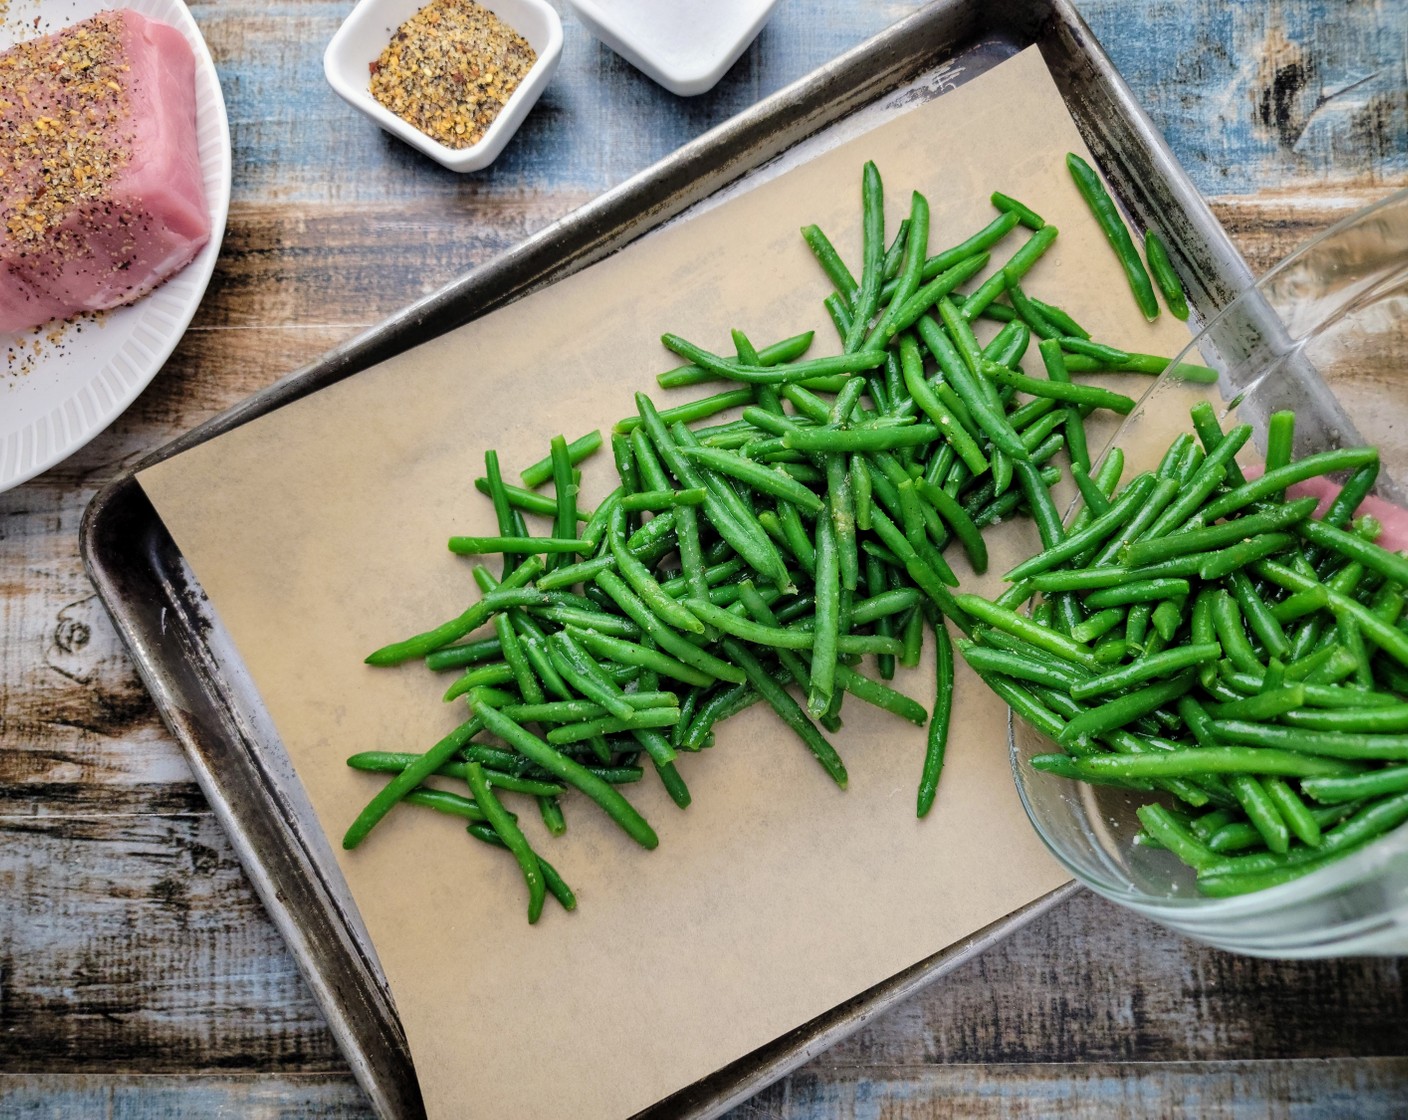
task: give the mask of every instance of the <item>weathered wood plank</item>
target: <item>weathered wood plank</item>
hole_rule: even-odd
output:
[[[1013,1118],[1088,1120],[1141,1120],[1146,1117],[1185,1117],[1197,1120],[1237,1120],[1271,1116],[1294,1116],[1299,1120],[1337,1120],[1347,1115],[1386,1120],[1403,1116],[1408,1064],[1403,1058],[1372,1061],[1328,1062],[1093,1063],[1086,1065],[966,1065],[895,1069],[830,1067],[823,1061],[777,1086],[752,1106],[738,1109],[729,1120],[822,1120],[962,1120],[979,1114]]]
[[[208,810],[160,815],[149,810],[114,814],[94,804],[87,815],[0,816],[0,898],[0,1068],[9,1071],[116,1070],[146,1073],[212,1068],[313,1071],[346,1069],[342,1058],[291,959],[235,859],[223,831]]]
[[[1152,1116],[1198,1120],[1249,1120],[1271,1116],[1293,1116],[1300,1120],[1336,1120],[1350,1114],[1362,1120],[1395,1120],[1402,1116],[1408,1065],[1402,1058],[1320,1062],[1098,1063],[1075,1070],[1065,1065],[993,1063],[931,1066],[920,1071],[887,1067],[842,1067],[820,1061],[729,1112],[727,1120],[962,1120],[977,1115],[999,1115],[1017,1120],[1140,1120]],[[0,1074],[0,1101],[9,1120],[45,1120],[57,1116],[100,1116],[120,1120],[201,1120],[232,1116],[255,1120],[370,1120],[371,1112],[349,1076],[261,1076],[115,1077]]]
[[[342,203],[435,197],[457,200],[472,218],[485,200],[509,193],[572,190],[595,195],[923,5],[921,0],[863,4],[781,4],[759,37],[716,89],[698,98],[679,99],[659,88],[589,36],[569,11],[564,9],[565,45],[558,75],[503,156],[484,172],[462,176],[446,171],[383,133],[335,96],[322,77],[321,51],[347,10],[345,4],[288,0],[255,8],[206,0],[191,5],[217,61],[232,110],[237,201],[272,199]],[[1081,11],[1137,97],[1160,126],[1199,188],[1210,195],[1332,182],[1368,185],[1408,182],[1408,96],[1402,78],[1408,54],[1401,28],[1408,24],[1408,0],[1336,5],[1331,19],[1322,0],[1283,0],[1276,4],[1156,0],[1132,13],[1126,0],[1078,0]]]

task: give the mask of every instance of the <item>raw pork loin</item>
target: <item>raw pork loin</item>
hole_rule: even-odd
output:
[[[0,54],[0,331],[16,331],[80,312],[111,308],[133,301],[188,264],[210,237],[210,224],[195,129],[194,55],[183,35],[174,28],[130,11],[108,11],[55,33],[14,46]]]

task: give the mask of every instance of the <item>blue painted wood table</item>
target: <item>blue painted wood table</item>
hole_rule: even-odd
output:
[[[77,456],[0,498],[0,1117],[363,1117],[370,1114],[311,998],[94,597],[77,558],[77,521],[94,490],[135,459],[640,170],[675,147],[918,7],[914,0],[784,0],[758,40],[713,92],[687,101],[663,92],[589,37],[567,12],[564,62],[546,97],[502,158],[483,174],[451,175],[379,132],[336,99],[321,78],[320,52],[350,4],[325,0],[198,0],[192,5],[219,67],[234,134],[234,199],[223,253],[205,303],[173,359],[133,408]],[[736,1110],[733,1117],[1182,1116],[1400,1116],[1408,1114],[1408,984],[1397,960],[1273,963],[1231,957],[1187,942],[1083,894]],[[1078,0],[1079,8],[1253,266],[1262,267],[1354,208],[1408,183],[1408,0],[1231,2],[1227,0]]]

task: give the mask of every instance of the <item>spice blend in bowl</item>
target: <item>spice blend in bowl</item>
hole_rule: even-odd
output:
[[[386,130],[453,171],[471,171],[485,167],[498,156],[549,82],[560,57],[563,39],[560,19],[548,0],[392,0],[361,0],[330,42],[324,57],[324,71],[335,92]]]
[[[434,0],[400,26],[380,56],[370,64],[370,91],[379,103],[447,147],[460,150],[478,143],[538,58],[529,41],[490,11],[471,0]]]

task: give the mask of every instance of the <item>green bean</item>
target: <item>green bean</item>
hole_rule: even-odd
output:
[[[790,362],[804,354],[810,346],[815,332],[805,331],[802,333],[773,344],[758,351],[758,361],[751,365],[776,365],[780,362]],[[696,365],[684,365],[659,374],[655,379],[663,389],[675,389],[716,379],[714,374]],[[634,424],[631,420],[617,420],[617,427],[628,425],[621,430],[628,430],[640,422],[637,417]],[[666,423],[672,423],[682,417],[676,416],[667,418]]]
[[[907,696],[854,670],[845,664],[836,664],[834,677],[836,686],[864,701],[885,710],[921,727],[925,726],[929,717],[925,708]]]
[[[1092,592],[1085,599],[1086,605],[1097,610],[1109,607],[1139,603],[1154,603],[1167,598],[1186,597],[1191,588],[1187,580],[1175,578],[1156,578],[1154,579],[1132,580],[1119,585]]]
[[[1180,281],[1169,257],[1167,249],[1157,232],[1149,228],[1145,234],[1145,255],[1153,280],[1163,295],[1169,311],[1177,319],[1187,321],[1189,310]]]
[[[1127,611],[1117,608],[1108,608],[1088,617],[1069,632],[1072,639],[1079,642],[1088,643],[1097,639],[1109,632],[1125,620]]]
[[[1353,773],[1352,764],[1336,759],[1318,757],[1299,752],[1266,748],[1232,747],[1212,747],[1174,750],[1142,755],[1102,755],[1072,760],[1080,776],[1131,778],[1197,777],[1206,774],[1246,773],[1292,777],[1337,776]]]
[[[853,319],[844,339],[843,349],[848,352],[858,349],[879,306],[885,257],[883,187],[879,172],[874,163],[868,160],[864,165],[862,178],[863,250],[862,280],[854,300]],[[909,259],[908,243],[904,259]]]
[[[530,588],[502,586],[483,597],[459,616],[430,631],[378,649],[365,659],[367,664],[378,666],[394,665],[418,657],[423,657],[455,641],[487,622],[493,613],[506,608],[550,602],[549,593]],[[516,575],[529,567],[526,562],[514,571]]]
[[[596,578],[596,584],[665,652],[695,669],[722,680],[740,684],[744,679],[741,671],[708,652],[694,645],[660,621],[615,572],[601,572]]]
[[[1146,473],[1138,476],[1130,482],[1105,514],[1093,520],[1083,529],[1068,536],[1059,545],[1049,548],[1012,568],[1004,577],[1009,581],[1024,579],[1049,570],[1098,545],[1119,529],[1143,504],[1156,483],[1154,476]]]
[[[935,509],[959,541],[968,557],[973,570],[979,574],[986,572],[988,563],[988,552],[981,533],[965,509],[940,488],[931,485],[921,478],[914,481],[915,493]]]
[[[1267,435],[1267,449],[1265,463],[1265,470],[1281,469],[1291,463],[1293,449],[1295,416],[1293,412],[1285,410],[1275,412],[1269,417]],[[1284,498],[1284,493],[1279,493],[1274,496],[1278,501]]]
[[[1149,538],[1161,537],[1180,525],[1202,506],[1227,475],[1228,464],[1251,435],[1251,425],[1240,425],[1230,431],[1214,450],[1209,453],[1194,477],[1185,484],[1178,497],[1153,524],[1145,535]]]
[[[1227,895],[1276,884],[1324,864],[1332,857],[1355,849],[1408,819],[1408,796],[1397,795],[1372,803],[1326,833],[1319,848],[1304,848],[1282,855],[1271,853],[1227,858],[1207,869],[1204,877],[1200,879],[1200,888],[1213,895]]]
[[[1292,833],[1304,844],[1311,847],[1319,847],[1323,839],[1320,825],[1298,794],[1280,777],[1268,777],[1261,783],[1267,795]]]
[[[941,299],[981,271],[987,264],[987,254],[980,254],[961,262],[930,280],[911,295],[892,314],[888,314],[867,341],[867,346],[884,346],[897,334],[912,326]]]
[[[1179,647],[1148,656],[1121,668],[1080,681],[1069,687],[1072,698],[1083,699],[1112,691],[1216,660],[1222,649],[1216,644],[1198,644]]]
[[[1358,562],[1388,579],[1401,583],[1408,583],[1408,558],[1367,541],[1355,534],[1346,532],[1322,521],[1309,519],[1295,525],[1295,532],[1311,543]]]
[[[758,572],[782,591],[790,593],[793,589],[780,554],[731,486],[711,473],[696,471],[682,452],[684,447],[692,446],[692,435],[683,425],[676,425],[667,432],[648,398],[638,394],[637,403],[652,440],[682,483],[688,479],[700,480],[709,490],[704,506],[710,522],[721,537]]]
[[[1004,213],[961,243],[927,258],[921,272],[921,279],[926,282],[964,260],[984,252],[1007,236],[1019,223],[1019,217],[1011,213]],[[892,283],[882,289],[882,301],[892,300],[896,285]]]
[[[1071,373],[1081,372],[1140,373],[1155,376],[1161,375],[1167,370],[1171,377],[1195,383],[1216,383],[1219,374],[1211,368],[1194,363],[1179,363],[1173,366],[1171,358],[1163,356],[1131,352],[1126,360],[1112,366],[1099,359],[1083,355],[1072,354],[1067,357],[1067,368]]]
[[[420,788],[407,793],[402,800],[406,803],[433,809],[441,813],[477,822],[487,821],[487,817],[482,808],[472,799],[442,790],[427,788]]]
[[[953,447],[958,455],[976,475],[987,469],[988,461],[979,446],[923,375],[923,363],[913,336],[905,332],[900,338],[900,361],[905,384],[917,406],[928,416]]]
[[[1333,758],[1396,761],[1408,760],[1408,735],[1374,734],[1339,731],[1313,731],[1302,728],[1255,723],[1240,719],[1214,720],[1214,732],[1222,742],[1282,749]]]
[[[577,534],[576,498],[577,485],[573,476],[573,467],[564,436],[552,436],[550,457],[556,504],[556,514],[553,526],[553,535],[560,539],[574,539]],[[557,566],[557,557],[553,557],[548,567]],[[600,437],[598,433],[596,444],[600,445]]]
[[[620,508],[627,512],[657,511],[673,509],[677,507],[694,507],[702,504],[705,498],[706,490],[700,487],[681,490],[669,489],[639,491],[633,494],[624,496],[620,499]]]
[[[565,588],[593,580],[598,572],[615,568],[615,557],[607,553],[576,563],[563,565],[539,578],[537,585],[538,589],[544,591]]]
[[[596,452],[602,444],[602,437],[599,430],[594,430],[568,444],[566,448],[570,463],[575,466]],[[525,487],[534,488],[543,484],[553,477],[553,463],[551,454],[522,471],[520,476]]]
[[[1034,296],[1028,296],[1029,300],[1038,311],[1050,322],[1062,330],[1063,337],[1085,340],[1090,339],[1090,334],[1066,312],[1060,308],[1044,302]]]
[[[527,702],[533,703],[542,702],[544,695],[541,686],[529,662],[511,616],[507,613],[499,613],[494,618],[493,623],[501,644],[504,660],[511,668],[520,693]]]
[[[1052,340],[1058,338],[1061,333],[1059,329],[1049,322],[1031,302],[1016,279],[1005,277],[1007,294],[1022,323],[1044,340]]]
[[[1089,647],[1044,627],[1009,610],[1004,609],[975,595],[961,594],[954,597],[957,606],[969,615],[997,628],[1022,638],[1037,648],[1045,650],[1066,661],[1094,669],[1095,662]]]
[[[1268,849],[1273,852],[1284,853],[1289,849],[1289,831],[1276,806],[1257,777],[1250,774],[1234,774],[1227,777],[1227,784]]]
[[[999,450],[1016,458],[1028,458],[1028,452],[1001,411],[993,406],[940,326],[929,315],[920,317],[916,325],[921,338],[939,363],[959,398],[971,413],[976,423]]]
[[[847,773],[839,755],[783,687],[767,671],[747,647],[732,638],[722,639],[722,646],[729,659],[743,670],[752,686],[804,743],[836,784],[843,789],[847,786]]]
[[[910,225],[900,269],[886,309],[866,339],[865,348],[882,348],[896,332],[896,318],[907,302],[920,286],[927,248],[930,214],[928,201],[919,191],[912,191],[911,198]]]
[[[882,276],[887,280],[893,278],[898,272],[903,258],[903,254],[907,244],[910,221],[906,216],[899,224],[896,230],[895,236],[890,246],[886,251],[882,263]]]
[[[833,518],[824,513],[817,521],[816,550],[816,626],[809,673],[810,680],[807,703],[808,711],[814,716],[821,716],[830,706],[837,669],[837,641],[839,637],[841,585],[837,539]]]
[[[1304,778],[1300,784],[1302,792],[1323,803],[1335,804],[1385,796],[1408,791],[1408,766],[1396,766],[1348,776]]]
[[[1244,572],[1239,570],[1231,573],[1228,579],[1232,593],[1249,627],[1259,640],[1269,657],[1283,658],[1289,653],[1290,645],[1280,625],[1272,615],[1268,607]]]
[[[454,536],[449,539],[448,549],[458,555],[478,555],[504,553],[524,553],[533,555],[589,552],[593,544],[572,538],[517,536]]]
[[[812,453],[839,453],[866,452],[916,446],[933,442],[939,435],[938,428],[929,424],[909,424],[904,426],[835,428],[830,427],[798,428],[788,432],[782,438],[785,447]]]
[[[1153,321],[1159,314],[1159,304],[1148,275],[1130,236],[1129,230],[1100,179],[1087,162],[1074,153],[1068,153],[1066,159],[1067,165],[1079,191],[1091,210],[1122,267],[1139,308],[1147,320]]]
[[[1094,358],[1110,367],[1116,367],[1126,363],[1133,357],[1130,353],[1108,345],[1094,342],[1088,339],[1063,335],[1058,340],[1061,350],[1070,354],[1078,354]]]
[[[578,789],[594,801],[633,839],[648,849],[654,849],[659,842],[655,832],[626,800],[610,784],[486,704],[477,703],[474,710],[487,730],[533,761],[538,766]]]
[[[1184,672],[1171,679],[1159,682],[1125,694],[1096,707],[1088,709],[1068,722],[1058,741],[1065,743],[1085,735],[1092,735],[1119,728],[1185,694],[1197,678],[1192,672]]]
[[[566,630],[556,632],[549,637],[549,653],[559,674],[583,695],[600,704],[611,714],[619,718],[628,718],[635,709],[625,699],[619,687],[586,652]]]
[[[680,710],[676,707],[654,707],[634,712],[628,719],[606,716],[558,726],[547,732],[546,739],[551,745],[558,746],[622,732],[672,726],[680,720]]]
[[[897,587],[870,596],[854,603],[852,614],[852,624],[858,626],[866,625],[889,616],[895,615],[916,605],[921,601],[921,595],[915,588]]]
[[[547,516],[553,516],[556,509],[556,502],[554,498],[519,487],[503,484],[501,490],[509,506],[530,513]],[[475,489],[493,499],[493,488],[489,477],[481,477],[474,480]],[[590,519],[591,511],[579,508],[577,512],[578,521],[584,521]],[[502,520],[500,524],[501,532],[509,535]],[[486,456],[494,453],[487,451]]]
[[[1147,832],[1185,863],[1197,869],[1209,866],[1218,859],[1217,853],[1196,837],[1171,813],[1161,805],[1147,804],[1136,809],[1136,813]]]
[[[922,655],[922,646],[923,624],[926,612],[919,606],[910,611],[901,628],[901,649],[898,655],[898,661],[905,668],[914,668],[919,665]]]
[[[863,350],[831,357],[771,365],[748,366],[712,353],[668,332],[660,339],[666,347],[690,362],[722,378],[753,384],[782,384],[835,374],[852,374],[876,367],[884,363],[884,352],[880,350]]]
[[[1087,404],[1111,410],[1124,416],[1134,409],[1135,400],[1122,394],[1096,386],[1033,378],[996,364],[984,363],[983,370],[995,381],[1012,386],[1020,391],[1039,396],[1080,405]]]
[[[517,860],[529,890],[528,922],[536,923],[541,914],[546,891],[543,873],[538,859],[517,825],[498,801],[485,777],[479,764],[471,762],[467,766],[467,779],[476,801],[484,812],[492,829]]]
[[[1316,498],[1304,498],[1226,522],[1201,528],[1184,529],[1159,538],[1136,541],[1125,545],[1121,552],[1122,561],[1130,566],[1138,566],[1163,558],[1224,547],[1254,536],[1287,528],[1308,517],[1317,503]]]
[[[1054,241],[1058,233],[1057,227],[1048,224],[1036,231],[1008,260],[1001,269],[986,281],[970,296],[964,300],[962,311],[963,318],[970,321],[985,311],[996,297],[1002,293],[1009,278],[1021,278],[1046,251]]]
[[[497,637],[477,639],[460,645],[449,646],[426,655],[425,660],[427,667],[433,671],[439,671],[451,668],[460,668],[492,659],[501,656],[501,646]]]
[[[756,489],[795,504],[806,513],[814,515],[822,508],[822,500],[805,486],[777,470],[755,463],[735,453],[706,448],[685,447],[680,449],[682,454],[709,468],[731,476]]]
[[[1355,600],[1337,591],[1328,589],[1330,609],[1338,615],[1348,615],[1354,618],[1366,636],[1401,664],[1408,665],[1408,635],[1394,626],[1387,623]],[[1255,565],[1255,570],[1265,578],[1292,591],[1306,590],[1315,585],[1315,581],[1273,561],[1265,560]]]
[[[1285,467],[1268,471],[1257,479],[1235,488],[1205,506],[1198,515],[1198,524],[1207,524],[1288,487],[1311,478],[1344,470],[1352,470],[1377,460],[1378,452],[1373,448],[1344,448],[1308,455]]]
[[[358,815],[345,833],[342,842],[343,849],[354,849],[387,813],[408,793],[417,787],[486,726],[479,718],[473,718],[461,724],[389,781]]]
[[[933,625],[936,642],[936,658],[935,701],[926,738],[926,748],[917,797],[917,816],[923,818],[928,814],[934,802],[945,755],[950,722],[954,681],[954,664],[951,644],[945,623],[940,619],[935,619]]]
[[[1007,649],[998,649],[960,640],[959,648],[965,660],[982,675],[998,673],[1017,679],[1069,690],[1076,684],[1087,679],[1086,675],[1068,664],[1053,660],[1038,660]]]
[[[1042,217],[1019,201],[1000,192],[993,192],[990,198],[992,205],[1005,213],[1012,213],[1016,215],[1021,224],[1035,231],[1044,227],[1046,223]]]
[[[714,683],[717,677],[650,647],[586,630],[569,627],[569,633],[582,645],[593,652],[623,664],[638,665],[648,670],[686,683],[703,686]]]
[[[686,599],[684,605],[695,614],[698,620],[726,633],[755,645],[763,645],[786,649],[812,649],[815,639],[811,632],[779,627],[763,626],[712,604],[706,600]]]
[[[1325,711],[1308,710],[1287,712],[1282,721],[1287,724],[1312,730],[1384,733],[1401,731],[1408,732],[1408,703],[1397,702],[1395,697],[1382,707],[1336,709]]]
[[[859,286],[851,273],[829,240],[819,227],[813,224],[802,228],[802,234],[808,245],[834,287],[849,301],[853,298]]]

